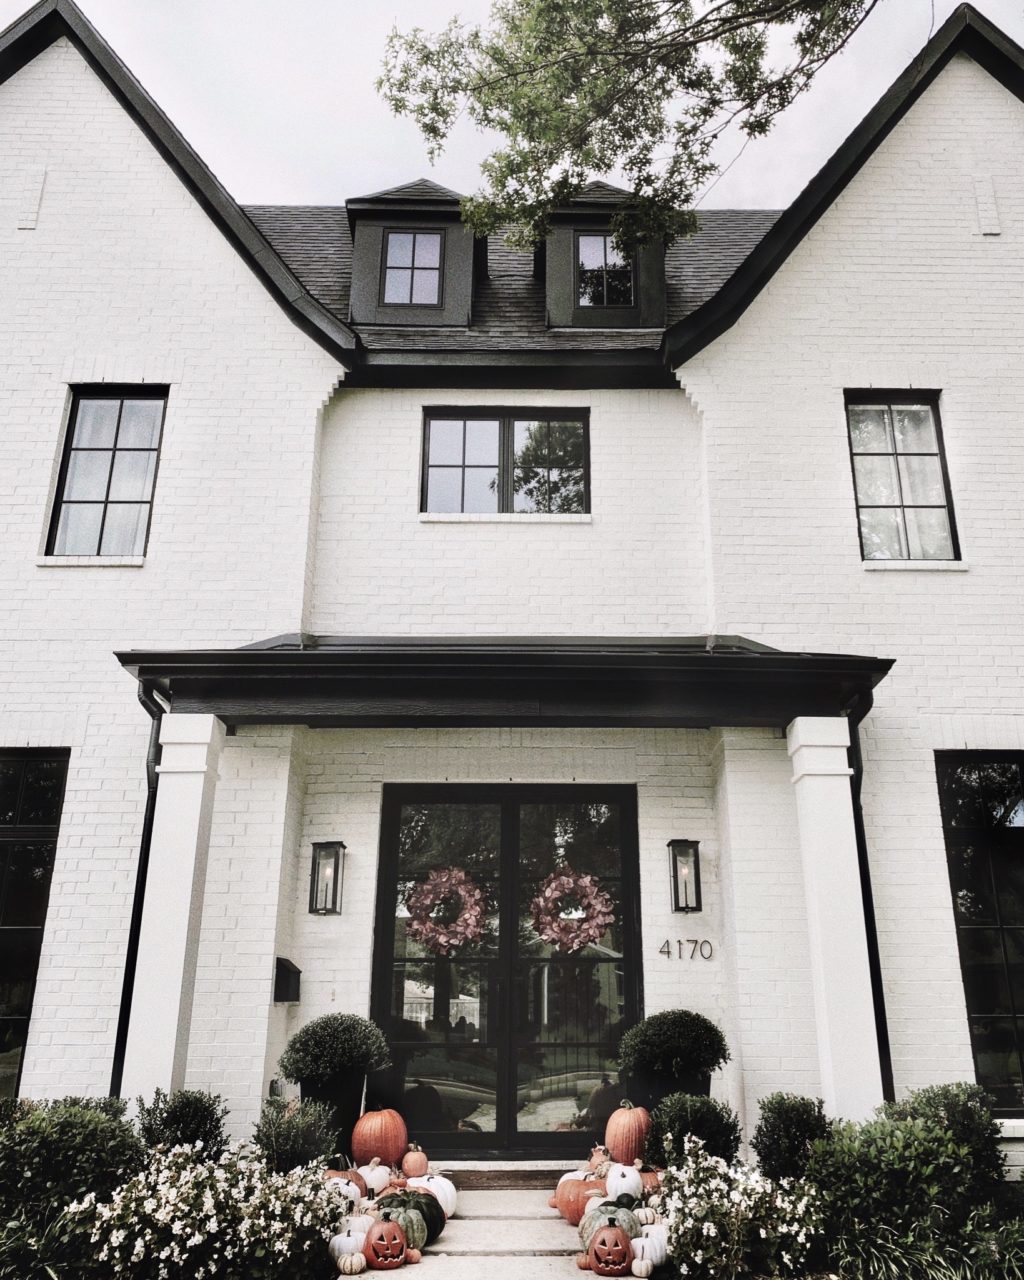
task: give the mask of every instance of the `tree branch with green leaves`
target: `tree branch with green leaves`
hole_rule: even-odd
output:
[[[433,160],[440,154],[461,115],[503,139],[483,163],[484,189],[463,202],[463,219],[480,236],[513,223],[513,240],[526,247],[546,236],[553,212],[574,198],[591,177],[620,171],[632,194],[613,218],[613,231],[622,250],[691,233],[697,225],[692,205],[716,170],[714,143],[732,126],[751,138],[764,135],[828,60],[841,51],[880,0],[525,0],[495,0],[488,26],[467,26],[455,18],[439,33],[392,31],[378,88],[393,111],[417,123]]]

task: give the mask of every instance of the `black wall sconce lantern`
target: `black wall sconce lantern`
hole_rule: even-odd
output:
[[[317,914],[336,914],[340,912],[342,884],[346,846],[342,841],[313,843],[309,912]]]
[[[674,838],[667,843],[670,852],[673,898],[673,910],[677,912],[698,912],[702,910],[699,853],[699,842]]]

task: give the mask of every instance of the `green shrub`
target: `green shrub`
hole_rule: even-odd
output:
[[[881,1118],[862,1124],[836,1124],[830,1137],[815,1144],[808,1168],[808,1179],[819,1188],[830,1239],[869,1237],[881,1227],[908,1236],[921,1227],[943,1236],[958,1229],[969,1219],[974,1203],[967,1175],[970,1165],[970,1152],[947,1131],[921,1120],[893,1120]]]
[[[646,1147],[646,1162],[662,1168],[672,1163],[675,1153],[683,1150],[685,1140],[689,1135],[701,1139],[708,1155],[731,1163],[736,1157],[741,1139],[741,1131],[737,1116],[726,1104],[703,1096],[678,1093],[667,1096],[653,1111]]]
[[[289,1101],[279,1098],[270,1098],[264,1102],[260,1118],[253,1135],[253,1143],[263,1154],[269,1168],[280,1174],[315,1160],[326,1161],[337,1152],[337,1136],[332,1107],[322,1103]]]
[[[822,1100],[778,1091],[761,1100],[759,1120],[749,1144],[758,1156],[759,1166],[766,1176],[774,1180],[782,1178],[803,1178],[806,1174],[813,1144],[830,1136],[833,1124],[825,1115]]]
[[[292,1036],[280,1060],[279,1069],[284,1078],[294,1082],[325,1083],[354,1071],[364,1072],[391,1066],[387,1044],[379,1027],[371,1021],[356,1015],[336,1013],[325,1015],[313,1020]]]
[[[626,1075],[645,1075],[651,1073],[680,1077],[710,1073],[728,1061],[730,1056],[724,1036],[717,1026],[701,1014],[686,1010],[675,1010],[652,1015],[624,1033],[619,1048],[619,1066]]]
[[[993,1099],[979,1085],[961,1083],[926,1087],[912,1092],[904,1101],[884,1103],[878,1113],[892,1120],[921,1120],[951,1133],[955,1141],[969,1151],[969,1166],[965,1175],[970,1181],[970,1192],[978,1204],[995,1201],[999,1195],[1005,1178],[1005,1157],[1000,1147],[1000,1129],[992,1113]]]
[[[81,1276],[98,1274],[98,1264],[90,1256],[93,1252],[87,1235],[63,1214],[40,1226],[33,1225],[20,1214],[0,1223],[0,1280],[77,1280]]]
[[[26,1108],[13,1124],[0,1131],[0,1214],[13,1218],[20,1213],[33,1225],[45,1223],[62,1211],[69,1203],[92,1191],[105,1197],[124,1180],[134,1175],[145,1161],[145,1148],[130,1124],[95,1107],[62,1101],[42,1107]]]
[[[119,1097],[67,1095],[61,1098],[40,1103],[28,1103],[27,1106],[41,1106],[49,1108],[59,1108],[74,1107],[93,1110],[114,1119],[121,1119],[125,1116],[127,1109],[127,1101]]]
[[[202,1090],[177,1090],[169,1096],[158,1087],[151,1104],[146,1105],[141,1097],[137,1100],[140,1132],[143,1140],[149,1147],[202,1144],[203,1157],[217,1159],[227,1146],[223,1124],[228,1111],[220,1096]]]

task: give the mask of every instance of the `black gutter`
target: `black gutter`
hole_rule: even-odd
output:
[[[883,1098],[887,1101],[895,1100],[894,1077],[875,911],[862,803],[863,765],[859,727],[873,706],[873,694],[861,693],[849,714],[850,738],[848,757],[852,770],[851,783],[854,821],[874,1015]]]
[[[158,769],[161,757],[160,731],[163,713],[163,708],[147,683],[139,681],[137,697],[152,721],[146,760],[147,796],[140,842],[136,881],[128,937],[121,999],[115,1040],[109,1092],[110,1097],[119,1097],[121,1092],[128,1033],[130,1022],[146,888],[159,776]]]

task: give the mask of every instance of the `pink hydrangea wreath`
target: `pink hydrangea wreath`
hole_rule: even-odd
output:
[[[615,918],[614,905],[595,877],[565,868],[548,876],[531,902],[531,912],[534,928],[542,941],[570,954],[599,941]],[[582,918],[564,918],[562,914],[569,902],[582,912]]]
[[[410,914],[407,926],[408,935],[439,956],[448,956],[468,943],[479,940],[484,935],[486,906],[484,893],[461,868],[432,869],[426,880],[413,888],[406,898],[406,906]]]

